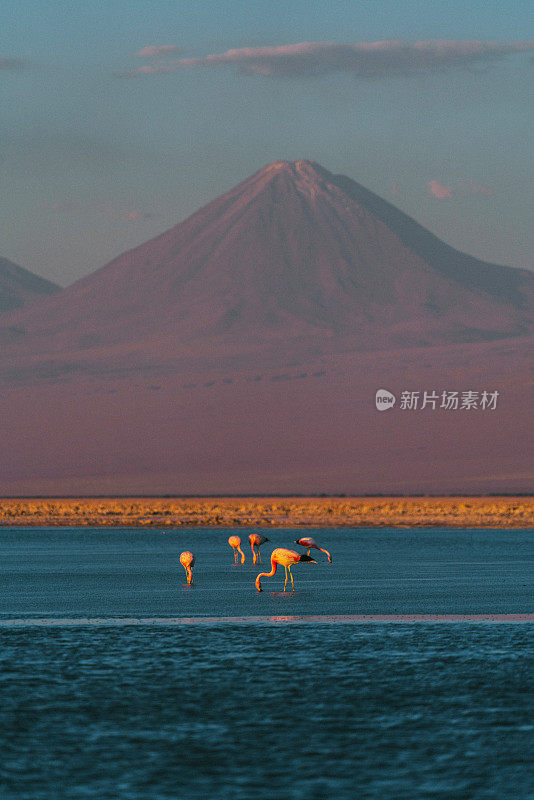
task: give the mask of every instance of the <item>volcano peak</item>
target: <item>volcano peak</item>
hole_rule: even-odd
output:
[[[534,278],[530,272],[486,263],[454,250],[394,206],[348,178],[333,174],[311,159],[272,162],[171,229],[120,257],[32,311],[8,321],[27,330],[27,337],[17,347],[85,352],[94,347],[137,346],[157,353],[156,359],[175,358],[178,352],[211,357],[219,347],[226,352],[250,352],[252,359],[257,348],[276,360],[280,351],[339,352],[427,346],[525,335],[533,328]]]
[[[281,160],[274,161],[264,167],[250,179],[243,183],[254,191],[259,189],[260,191],[273,185],[279,187],[281,191],[295,192],[299,195],[303,195],[313,199],[323,192],[330,193],[334,191],[338,193],[343,190],[335,186],[335,176],[315,161],[307,159],[300,159],[295,161]]]
[[[276,160],[266,165],[258,174],[271,175],[282,173],[296,179],[303,178],[320,180],[327,176],[333,177],[331,173],[315,161],[308,159],[300,159],[295,161],[281,160]]]

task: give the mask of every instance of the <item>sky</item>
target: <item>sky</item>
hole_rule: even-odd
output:
[[[333,172],[345,174],[400,207],[451,245],[492,262],[534,269],[533,183],[534,75],[534,17],[532,0],[448,0],[332,0],[328,4],[309,0],[104,0],[2,0],[0,11],[0,177],[0,255],[64,286],[103,266],[114,257],[164,231],[273,160],[311,158]]]

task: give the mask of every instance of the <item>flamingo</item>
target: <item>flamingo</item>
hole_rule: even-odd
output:
[[[332,558],[330,554],[327,550],[320,547],[318,545],[312,537],[302,537],[294,541],[295,543],[306,548],[308,556],[312,547],[323,552],[327,555],[329,563],[332,563]]]
[[[229,545],[233,548],[234,553],[235,563],[236,565],[238,562],[238,553],[242,554],[241,555],[241,564],[245,563],[245,555],[241,548],[241,538],[236,535],[231,535],[228,540]]]
[[[253,563],[254,565],[258,560],[261,564],[261,554],[259,550],[259,547],[266,542],[270,541],[269,539],[257,533],[251,533],[248,538],[251,546],[253,557]],[[258,551],[256,554],[255,547],[258,547]]]
[[[298,553],[295,551],[284,548],[276,548],[271,555],[271,570],[269,573],[265,572],[258,575],[255,581],[255,586],[259,593],[262,591],[260,577],[273,577],[277,570],[278,565],[284,566],[285,570],[285,574],[284,593],[286,590],[288,576],[288,572],[291,579],[292,591],[294,591],[294,584],[291,572],[291,565],[300,562],[305,562],[318,563],[308,555]]]
[[[188,551],[185,551],[180,554],[179,560],[182,565],[186,571],[187,581],[187,585],[192,585],[193,581],[193,574],[192,570],[195,563],[195,558],[192,552]]]

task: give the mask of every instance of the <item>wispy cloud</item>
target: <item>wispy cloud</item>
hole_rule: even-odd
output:
[[[471,181],[463,181],[457,187],[456,194],[461,197],[483,196],[484,197],[493,196],[494,193],[492,189],[486,185],[481,184]]]
[[[413,42],[405,42],[401,40],[387,40],[372,42],[339,43],[331,42],[303,42],[289,45],[239,48],[198,58],[185,58],[158,63],[121,73],[121,77],[133,77],[145,74],[159,74],[200,67],[215,67],[234,66],[243,74],[290,78],[295,77],[318,76],[334,72],[349,72],[360,78],[369,78],[447,69],[488,63],[519,52],[534,51],[534,41],[502,42],[484,41],[428,40]],[[156,54],[157,47],[143,48]]]
[[[390,195],[393,197],[399,197],[401,194],[401,189],[400,185],[396,180],[392,180],[390,186]]]
[[[180,47],[173,45],[159,45],[157,46],[144,46],[141,50],[134,54],[134,57],[139,58],[158,58],[167,57],[173,55],[177,55],[183,51]]]
[[[51,205],[51,209],[59,213],[77,211],[81,210],[81,205],[76,201],[63,200],[65,201],[56,201]]]
[[[446,185],[437,180],[432,180],[427,183],[426,188],[428,197],[441,200],[456,198],[479,197],[488,197],[494,194],[493,190],[488,186],[469,180],[462,181],[456,186]]]
[[[136,210],[132,210],[121,214],[120,216],[122,220],[136,221],[141,220],[150,219],[154,216],[152,214],[145,212]]]
[[[453,187],[444,185],[444,184],[437,180],[432,180],[427,183],[427,196],[430,197],[442,200],[445,199],[450,199],[454,196],[454,192]]]
[[[148,64],[133,70],[117,73],[117,77],[134,77],[153,74],[164,74],[176,72],[177,68],[175,64],[167,64],[159,62],[155,64]]]
[[[0,70],[19,70],[25,67],[26,63],[23,59],[15,58],[0,58]]]

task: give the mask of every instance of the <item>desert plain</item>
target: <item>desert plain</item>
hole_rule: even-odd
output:
[[[534,498],[526,496],[461,497],[258,497],[132,498],[13,498],[0,500],[0,526],[71,527],[146,527],[150,528],[205,527],[251,528],[360,527],[434,527],[523,529],[534,527]]]

